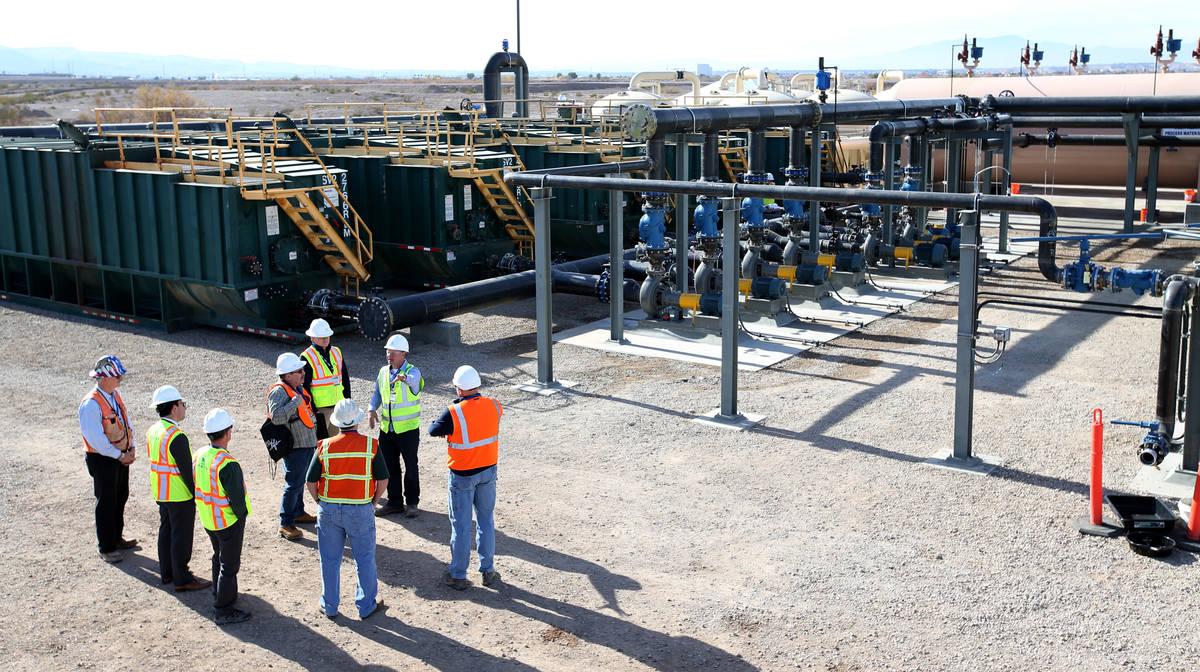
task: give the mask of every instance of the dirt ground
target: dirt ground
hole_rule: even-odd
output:
[[[579,385],[553,397],[534,396],[511,387],[536,375],[533,303],[524,301],[461,317],[463,346],[414,345],[411,359],[427,377],[422,430],[451,399],[450,373],[463,362],[480,368],[487,390],[505,405],[497,509],[498,589],[483,588],[472,569],[472,589],[459,593],[438,583],[449,557],[443,443],[426,437],[421,441],[421,517],[379,520],[377,554],[385,612],[363,622],[353,616],[353,563],[343,563],[342,616],[334,623],[317,614],[321,577],[311,525],[299,543],[276,536],[281,476],[273,477],[257,431],[279,343],[208,328],[169,334],[0,303],[0,393],[11,430],[0,441],[0,524],[1,667],[9,669],[798,670],[1196,670],[1200,663],[1193,599],[1200,571],[1189,553],[1157,561],[1132,554],[1123,541],[1079,537],[1069,522],[1086,511],[1090,411],[1101,406],[1110,419],[1146,419],[1153,414],[1159,321],[1033,310],[988,309],[981,320],[1014,328],[1006,358],[977,370],[975,450],[1002,458],[1004,464],[987,478],[933,468],[924,460],[953,442],[954,291],[765,370],[740,374],[739,410],[767,415],[760,425],[741,434],[698,425],[690,419],[719,405],[719,370],[665,360],[640,359],[560,345],[554,347],[556,377]],[[142,433],[151,420],[150,393],[164,382],[177,385],[191,404],[183,427],[196,442],[205,411],[223,405],[237,420],[231,450],[243,463],[254,508],[248,521],[238,604],[253,620],[223,628],[212,624],[207,592],[177,594],[159,586],[155,542],[157,519],[144,453],[133,468],[125,534],[142,542],[121,564],[107,565],[96,555],[91,496],[75,415],[91,362],[106,352],[118,354],[132,371],[120,389]],[[1192,247],[1141,243],[1095,247],[1098,263],[1177,270],[1196,258]],[[1105,483],[1124,492],[1137,469],[1133,452],[1143,429],[1109,427]],[[349,334],[334,340],[346,351],[356,399],[365,399],[384,352],[379,344]],[[1056,294],[1028,257],[986,280],[991,290]],[[606,317],[607,307],[579,297],[555,297],[556,329]],[[207,540],[198,525],[192,569],[203,574],[208,565]],[[1076,299],[1131,302],[1130,295],[1086,297]]]

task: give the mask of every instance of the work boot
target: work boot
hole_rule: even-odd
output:
[[[100,552],[99,555],[106,563],[114,564],[122,561],[123,557],[121,553],[117,551],[111,551],[109,552]]]
[[[463,591],[469,588],[471,584],[466,578],[453,578],[448,570],[443,576],[442,579],[443,584],[459,591]]]
[[[405,514],[407,518],[415,518],[419,515],[419,511],[418,507],[414,504],[407,506],[406,514]]]
[[[219,614],[214,616],[214,622],[218,625],[225,625],[242,622],[248,620],[252,615],[248,612],[237,609],[234,609],[226,614]]]
[[[389,504],[375,510],[374,515],[377,517],[382,517],[397,513],[401,514],[405,513],[406,509],[403,505],[397,506]]]
[[[482,573],[482,584],[487,587],[492,587],[498,585],[500,582],[500,575],[498,571],[491,571]]]
[[[293,525],[281,526],[279,529],[279,533],[281,537],[291,540],[295,540],[301,538],[303,535],[302,531]]]
[[[317,522],[317,517],[310,514],[305,513],[295,517],[294,520],[295,523],[305,524]]]

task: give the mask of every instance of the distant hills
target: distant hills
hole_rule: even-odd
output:
[[[67,47],[15,48],[0,46],[0,74],[64,73],[79,76],[152,78],[205,78],[228,79],[409,77],[427,74],[445,76],[463,75],[463,70],[400,69],[377,69],[298,64],[282,62],[246,62],[237,60],[86,51]],[[840,59],[833,54],[827,55],[826,62],[847,71],[876,71],[882,69],[929,71],[949,70],[956,49],[952,39],[873,56],[852,56]],[[980,70],[1016,70],[1027,39],[1015,36],[979,38],[979,46],[984,48]],[[1100,45],[1084,45],[1092,56],[1090,67],[1097,70],[1109,65],[1150,67],[1153,61],[1147,44],[1140,47],[1111,47]],[[1065,68],[1074,44],[1047,41],[1038,43],[1044,53],[1043,68]],[[714,59],[714,71],[723,71],[741,66],[766,67],[782,72],[815,69],[815,63],[732,63]],[[1199,69],[1190,55],[1192,46],[1186,45],[1173,70]],[[531,73],[536,76],[555,76],[555,70],[539,70]],[[481,74],[485,62],[482,58],[476,73]],[[627,73],[607,71],[610,75]],[[962,67],[954,61],[955,70]]]

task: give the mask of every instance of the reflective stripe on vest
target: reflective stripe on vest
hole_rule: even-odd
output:
[[[150,482],[152,494],[160,502],[176,502],[187,501],[193,498],[193,493],[188,491],[182,478],[180,468],[175,462],[174,457],[170,452],[170,445],[178,436],[186,436],[176,424],[164,419],[161,419],[147,431],[147,450],[149,454],[151,475]]]
[[[314,344],[306,349],[301,355],[309,364],[312,371],[311,392],[314,406],[321,408],[333,406],[343,398],[342,389],[342,354],[339,348],[331,346],[329,349],[330,359],[329,363],[321,355]]]
[[[299,418],[304,425],[309,428],[313,428],[315,424],[315,416],[312,403],[312,398],[306,390],[302,389],[298,393],[289,386],[281,382],[272,385],[268,390],[267,396],[268,412],[268,419],[270,416],[270,406],[269,397],[271,392],[277,387],[282,387],[287,392],[289,399],[295,398],[298,394],[304,398],[304,402],[297,409]]]
[[[129,417],[119,393],[114,390],[113,395],[119,409],[119,413],[115,412],[111,405],[98,388],[94,388],[91,392],[85,395],[81,403],[89,399],[93,399],[97,402],[100,409],[102,430],[118,450],[125,450],[129,445],[128,421]],[[114,441],[113,436],[117,431],[109,428],[106,423],[120,428],[123,432],[123,436]],[[94,453],[98,452],[83,438],[85,453]]]
[[[321,501],[348,504],[367,504],[374,498],[374,483],[372,463],[377,451],[377,443],[370,438],[353,432],[347,432],[318,443],[318,458],[321,462],[321,475],[318,481],[318,497]]]
[[[499,421],[503,410],[493,398],[479,396],[452,404],[448,407],[455,419],[453,431],[447,439],[448,467],[455,470],[466,470],[495,465],[498,458]]]
[[[406,361],[400,369],[395,383],[390,382],[390,366],[384,365],[380,370],[377,380],[381,396],[381,431],[389,431],[399,433],[419,428],[420,404],[420,391],[413,393],[405,380],[407,374],[414,367]],[[397,395],[397,383],[400,387]],[[423,387],[423,381],[419,388]]]
[[[219,478],[220,471],[229,464],[235,464],[239,462],[224,449],[209,446],[196,456],[193,467],[195,483],[195,498],[197,502],[197,514],[205,529],[214,531],[224,529],[236,523],[240,519],[233,511]],[[252,511],[247,490],[245,501],[247,515]]]

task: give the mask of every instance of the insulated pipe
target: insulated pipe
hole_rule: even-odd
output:
[[[671,82],[685,80],[692,84],[693,104],[698,104],[701,94],[701,82],[695,73],[680,70],[678,71],[662,71],[637,73],[630,78],[629,89],[634,90],[639,89],[644,82]]]
[[[498,119],[503,117],[503,107],[501,77],[501,72],[513,72],[516,80],[515,86],[516,112],[517,116],[523,118],[528,116],[526,100],[529,96],[529,69],[522,57],[518,53],[503,51],[494,53],[484,68],[484,92],[486,113],[489,118]]]
[[[1192,279],[1182,276],[1173,276],[1168,279],[1163,296],[1162,323],[1157,393],[1156,398],[1156,419],[1159,424],[1159,432],[1169,442],[1173,436],[1177,409],[1176,403],[1178,393],[1180,364],[1184,322],[1183,309],[1186,303],[1190,301],[1195,290]]]
[[[883,90],[885,82],[889,80],[902,81],[904,78],[904,72],[900,70],[883,70],[877,75],[876,84],[876,96],[878,96]]]
[[[535,295],[535,269],[397,298],[368,297],[364,299],[357,315],[360,329],[368,339],[379,340],[395,330],[493,306]],[[598,274],[611,255],[603,254],[581,260],[554,265],[553,270]],[[630,256],[634,253],[630,249],[625,255]]]
[[[827,123],[860,123],[890,118],[928,115],[949,109],[961,112],[965,101],[961,98],[940,98],[905,101],[858,101],[835,104],[821,104],[814,101],[793,104],[722,107],[652,108],[642,105],[632,105],[624,112],[623,127],[628,137],[637,141],[659,138],[679,132],[711,132],[739,129],[759,130],[775,127],[799,126],[806,127]]]
[[[1052,204],[1042,198],[1021,196],[1000,196],[914,191],[899,191],[716,183],[563,176],[540,176],[521,173],[506,173],[504,180],[510,184],[531,187],[642,191],[736,198],[747,197],[806,200],[816,202],[868,203],[925,208],[951,208],[1033,213],[1039,215],[1039,237],[1055,236],[1058,215]],[[1053,241],[1039,241],[1038,266],[1044,277],[1057,284],[1062,278],[1062,269],[1055,264],[1055,245]]]

